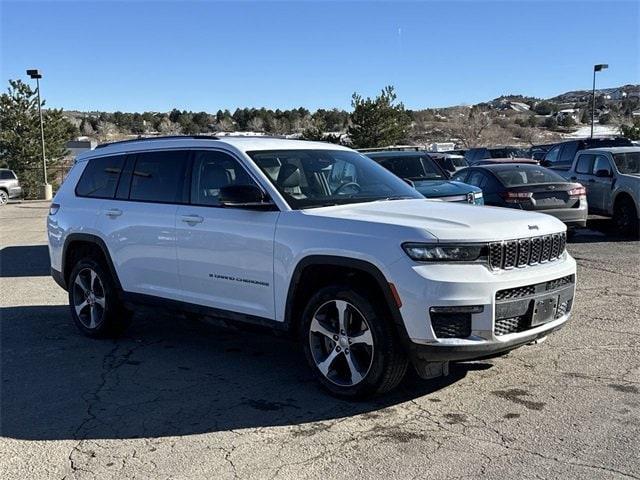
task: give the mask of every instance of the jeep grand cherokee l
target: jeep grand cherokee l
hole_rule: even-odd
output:
[[[175,311],[260,324],[295,333],[302,344],[306,359],[320,382],[337,396],[360,397],[389,390],[399,383],[410,363],[423,378],[446,374],[449,362],[493,355],[536,341],[562,326],[569,317],[574,297],[576,264],[565,250],[565,225],[553,217],[535,213],[428,200],[396,176],[367,157],[345,147],[323,143],[265,138],[168,137],[108,144],[80,156],[53,201],[48,218],[48,238],[53,278],[68,291],[71,316],[80,330],[92,338],[120,332],[138,304],[151,304]]]

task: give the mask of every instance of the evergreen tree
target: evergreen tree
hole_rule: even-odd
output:
[[[41,137],[38,110],[38,104],[36,91],[20,80],[9,80],[8,91],[0,96],[0,166],[5,166],[15,171],[19,178],[27,197],[36,197],[43,183]],[[77,129],[63,116],[62,109],[43,110],[43,118],[47,164],[49,168],[58,165],[67,152],[64,144],[77,134]],[[45,106],[43,100],[41,106]]]
[[[351,125],[348,130],[352,144],[357,148],[382,147],[395,144],[406,138],[411,121],[410,115],[406,112],[402,103],[395,104],[397,97],[392,86],[387,86],[382,90],[380,95],[374,99],[362,97],[355,92],[352,97],[352,106],[354,110],[350,115]]]

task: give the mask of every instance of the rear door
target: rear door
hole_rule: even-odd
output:
[[[115,198],[104,202],[98,220],[98,228],[104,235],[124,291],[174,299],[180,299],[180,282],[178,277],[175,220],[178,204],[185,202],[185,175],[188,165],[189,152],[184,150],[164,150],[127,156],[126,165],[119,182]]]
[[[177,246],[180,276],[183,289],[182,299],[186,302],[249,315],[274,319],[273,263],[275,230],[279,212],[225,207],[218,202],[219,189],[228,185],[257,184],[238,159],[226,152],[213,150],[194,150],[189,204],[177,207]]]

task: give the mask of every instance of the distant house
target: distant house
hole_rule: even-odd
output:
[[[521,112],[527,112],[530,110],[530,106],[528,104],[520,102],[510,102],[510,108],[516,111]]]
[[[557,112],[556,117],[556,118],[559,122],[566,118],[566,117],[570,117],[574,119],[573,120],[577,122],[579,118],[579,109],[567,108],[569,109],[564,109]]]
[[[81,153],[86,151],[95,149],[97,145],[97,141],[86,137],[79,137],[78,139],[70,141],[65,144],[66,149],[68,150],[70,155],[74,157]]]

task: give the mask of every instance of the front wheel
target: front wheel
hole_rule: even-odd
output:
[[[9,198],[8,193],[4,190],[0,190],[0,206],[3,206],[8,203]]]
[[[122,307],[119,301],[113,279],[107,269],[103,267],[102,263],[92,258],[86,258],[78,262],[72,270],[69,280],[68,292],[71,314],[75,324],[85,335],[92,337],[104,337],[116,335],[122,332],[129,322],[131,314]]]
[[[352,398],[363,397],[393,389],[402,379],[407,369],[408,361],[400,345],[393,327],[385,309],[380,306],[376,299],[347,286],[335,286],[324,287],[310,299],[303,314],[302,340],[306,358],[319,381],[332,393],[339,396]]]

